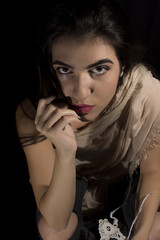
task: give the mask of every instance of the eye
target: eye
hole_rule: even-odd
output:
[[[107,66],[98,66],[89,71],[93,74],[100,75],[101,75],[105,74],[110,68]]]
[[[57,70],[59,74],[69,74],[73,72],[69,69],[70,68],[65,67],[57,67],[56,70]]]

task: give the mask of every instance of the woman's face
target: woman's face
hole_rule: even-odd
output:
[[[120,74],[120,64],[115,52],[114,48],[109,44],[101,39],[90,40],[88,39],[81,41],[81,39],[77,40],[73,39],[69,39],[61,39],[54,43],[52,47],[52,61],[53,67],[59,80],[62,87],[63,92],[66,97],[69,97],[72,103],[72,108],[80,115],[84,116],[87,121],[94,121],[97,117],[104,109],[108,105],[115,94]]]

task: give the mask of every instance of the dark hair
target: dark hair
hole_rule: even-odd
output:
[[[87,36],[93,38],[101,37],[109,42],[114,47],[121,66],[125,66],[124,74],[128,73],[133,67],[136,64],[142,61],[143,52],[141,48],[137,43],[136,34],[133,27],[130,22],[128,17],[120,6],[112,0],[111,1],[105,0],[77,0],[79,1],[71,0],[63,0],[59,1],[55,1],[49,7],[46,18],[42,25],[37,39],[39,39],[38,60],[39,82],[40,82],[38,99],[52,94],[59,95],[63,95],[61,88],[52,67],[52,62],[51,49],[53,42],[62,37],[69,37],[78,39],[78,38]]]

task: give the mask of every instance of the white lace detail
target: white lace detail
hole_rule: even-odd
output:
[[[128,236],[126,237],[121,233],[119,228],[118,227],[118,219],[114,217],[113,216],[114,213],[123,206],[124,205],[122,205],[110,213],[110,218],[113,219],[113,224],[110,223],[107,218],[103,219],[100,219],[99,222],[99,230],[98,228],[100,235],[100,240],[109,240],[113,238],[117,239],[118,240],[125,240],[123,239],[129,240],[133,227],[139,216],[142,210],[144,204],[147,199],[150,195],[156,193],[154,192],[149,192],[144,198],[140,206],[137,214],[131,225]]]
[[[100,219],[99,222],[99,232],[101,237],[100,240],[109,240],[110,238],[114,238],[118,240],[123,240],[127,238],[120,232],[120,230],[117,225],[116,225],[109,223],[108,219],[103,219],[105,220]]]

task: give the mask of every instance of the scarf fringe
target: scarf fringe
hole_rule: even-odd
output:
[[[139,163],[143,160],[147,160],[148,156],[150,152],[151,151],[160,144],[160,129],[159,131],[158,129],[157,134],[153,139],[149,141],[149,144],[144,150],[140,156],[137,162],[137,165],[139,165]]]

